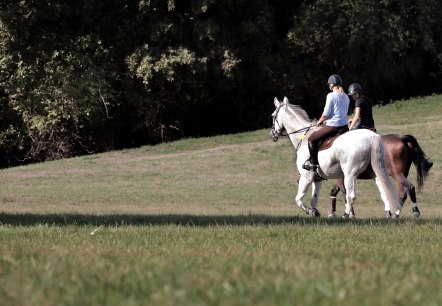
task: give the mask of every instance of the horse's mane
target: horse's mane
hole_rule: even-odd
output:
[[[287,103],[287,105],[292,112],[298,117],[302,120],[306,121],[311,122],[311,120],[308,115],[307,112],[298,105],[294,105],[294,104]]]

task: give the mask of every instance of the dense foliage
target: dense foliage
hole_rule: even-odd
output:
[[[202,136],[256,129],[268,126],[273,97],[285,95],[308,110],[312,117],[317,117],[322,109],[327,88],[324,83],[330,73],[342,74],[346,85],[356,80],[366,88],[366,93],[377,101],[441,92],[442,52],[442,4],[437,0],[355,0],[351,1],[331,0],[301,1],[167,0],[76,0],[0,0],[0,166],[12,165],[25,161],[40,161],[111,149],[129,147],[192,136]]]

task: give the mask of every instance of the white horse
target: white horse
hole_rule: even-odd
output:
[[[347,191],[345,213],[350,216],[356,195],[355,190],[356,178],[371,165],[371,175],[375,180],[385,206],[385,213],[387,218],[391,217],[394,207],[398,208],[393,216],[398,217],[402,207],[394,186],[387,172],[384,159],[384,149],[380,135],[366,129],[358,129],[344,134],[338,137],[330,148],[319,152],[318,156],[319,166],[318,173],[322,179],[331,179],[344,178],[344,184]],[[298,190],[295,200],[297,205],[308,214],[312,216],[320,216],[317,206],[322,180],[318,179],[318,175],[311,171],[304,170],[302,166],[310,156],[307,140],[310,134],[318,129],[311,121],[305,111],[300,107],[289,103],[285,96],[282,103],[275,97],[274,102],[276,109],[272,115],[273,119],[273,125],[270,135],[275,143],[284,128],[297,152],[296,166],[300,174]],[[303,199],[312,184],[311,208],[305,205]]]

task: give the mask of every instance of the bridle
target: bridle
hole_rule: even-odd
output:
[[[284,134],[280,134],[280,132],[276,131],[275,127],[275,123],[276,123],[281,127],[282,125],[278,123],[277,116],[282,106],[287,106],[287,103],[281,103],[277,108],[274,115],[272,129],[270,133],[270,135],[273,141],[274,142],[278,141],[279,136],[287,136],[305,131],[304,135],[301,137],[301,141],[298,144],[296,148],[296,152],[298,150],[305,136],[313,126],[313,124],[307,127],[302,128],[291,132],[287,132],[285,129],[286,133]]]

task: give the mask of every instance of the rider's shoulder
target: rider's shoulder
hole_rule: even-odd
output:
[[[335,92],[329,92],[327,95],[327,99],[339,99],[341,95],[339,94],[341,93]]]

